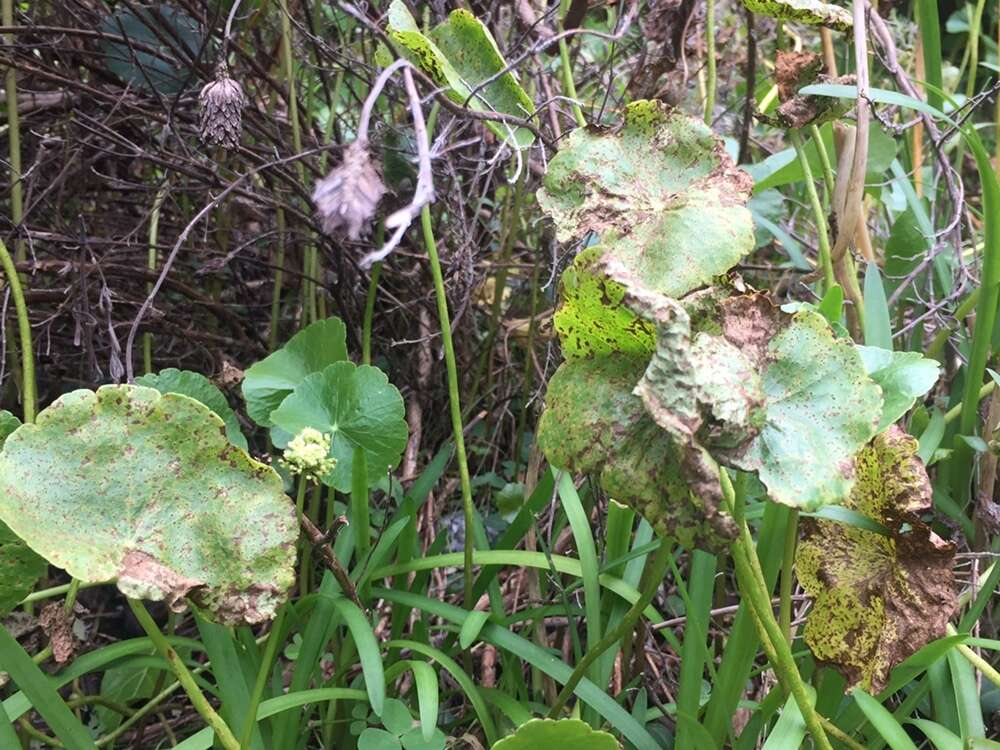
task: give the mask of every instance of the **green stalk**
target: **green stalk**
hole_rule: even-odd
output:
[[[716,64],[715,25],[715,0],[706,0],[705,42],[706,46],[706,95],[704,111],[704,121],[710,128],[712,124],[716,97],[716,83],[717,79]]]
[[[568,45],[566,38],[561,38],[558,43],[563,84],[572,109],[573,115],[578,127],[585,127],[587,123],[578,101],[577,91],[573,77]],[[560,7],[560,18],[564,18],[569,7],[571,0],[561,0]]]
[[[375,304],[382,266],[382,262],[378,261],[372,265],[364,312],[362,338],[362,364],[371,365],[371,339],[374,308]],[[376,240],[376,248],[383,243]]]
[[[967,99],[971,99],[974,95],[977,70],[979,63],[979,40],[983,14],[986,0],[978,0],[974,10],[968,34],[968,58],[969,62],[967,71],[966,92]]]
[[[559,717],[566,703],[590,666],[596,662],[605,651],[619,641],[628,636],[646,608],[650,603],[661,585],[668,565],[672,559],[672,547],[662,537],[649,568],[648,586],[615,627],[607,632],[593,647],[589,647],[583,658],[579,661],[549,711],[548,718],[555,719]]]
[[[958,431],[959,435],[974,435],[978,416],[979,389],[982,385],[1000,298],[1000,187],[988,154],[974,129],[968,126],[963,129],[964,138],[975,156],[982,189],[982,203],[985,232],[981,276],[981,293],[978,301],[971,353],[965,374],[965,389]],[[964,440],[956,439],[952,478],[952,498],[961,505],[968,498],[973,465],[972,449]]]
[[[133,613],[161,655],[166,661],[189,697],[194,707],[214,732],[217,739],[225,750],[241,750],[241,746],[226,723],[212,707],[179,656],[159,629],[141,601],[129,598],[128,603]]]
[[[277,235],[277,255],[275,259],[275,272],[270,314],[270,325],[268,337],[268,351],[274,351],[277,347],[279,328],[280,312],[284,273],[286,246],[286,227],[284,211],[280,206],[276,208],[275,216]]]
[[[147,256],[147,269],[152,272],[156,271],[158,256],[156,247],[158,239],[158,229],[162,205],[167,193],[167,183],[165,180],[155,195],[153,206],[151,210],[147,244],[148,249]],[[151,332],[144,332],[143,337],[143,353],[144,371],[147,375],[152,372],[152,348],[153,338]],[[152,283],[147,283],[147,295],[152,287]]]
[[[0,263],[6,276],[14,303],[18,324],[18,329],[22,358],[23,388],[22,403],[24,422],[34,422],[36,411],[36,386],[34,366],[32,338],[29,318],[21,283],[15,264],[2,240],[0,240]]]
[[[17,75],[15,66],[9,65],[5,73],[5,89],[7,109],[9,150],[11,197],[11,220],[16,230],[20,233],[23,216],[23,194],[19,115],[17,95]],[[4,26],[13,27],[15,23],[13,8],[13,0],[2,0],[2,21]],[[26,247],[19,235],[15,245],[15,257],[17,262],[23,262],[26,258]],[[4,34],[4,42],[12,48],[15,43],[14,34]]]
[[[379,261],[372,265],[364,312],[362,335],[362,364],[371,365],[371,339],[374,309],[383,262]],[[385,234],[385,227],[384,220],[379,219],[375,229],[373,243],[377,249],[384,244]]]
[[[281,640],[281,633],[286,612],[289,605],[286,603],[280,607],[268,635],[264,651],[251,695],[246,717],[240,739],[240,748],[246,748],[250,747],[251,738],[259,707],[272,667],[278,646]]]
[[[446,364],[451,422],[456,449],[456,458],[458,463],[465,521],[464,548],[464,606],[470,610],[474,607],[473,590],[474,510],[470,477],[464,440],[457,368],[445,287],[428,205],[424,205],[421,210],[421,221],[423,236],[429,259],[435,292],[438,315]]]
[[[743,596],[749,601],[759,620],[769,659],[784,689],[793,695],[808,730],[813,737],[816,746],[822,750],[833,750],[820,717],[811,701],[792,654],[790,644],[784,637],[772,611],[770,599],[749,530],[742,516],[742,508],[738,506],[736,494],[726,470],[720,467],[720,479],[724,498],[739,527],[740,537],[733,546],[733,557],[736,567],[738,586]]]
[[[791,643],[791,619],[792,603],[791,599],[794,580],[794,562],[798,536],[799,513],[797,509],[791,509],[787,522],[779,590],[779,621],[785,640]]]
[[[298,111],[297,90],[292,53],[292,32],[287,0],[280,0],[283,68],[288,88],[288,114],[292,130],[293,150],[297,154],[302,152],[302,137]],[[317,320],[317,296],[314,279],[318,278],[318,258],[315,244],[310,242],[303,255],[303,279],[302,283],[303,305],[302,327]],[[306,184],[306,171],[302,160],[297,160],[296,165],[300,184]]]
[[[788,132],[804,174],[806,188],[817,227],[820,265],[822,269],[825,283],[825,289],[829,289],[836,281],[832,263],[832,256],[826,217],[816,188],[812,171],[803,144],[800,132],[794,128]]]
[[[916,0],[915,7],[917,20],[921,35],[926,81],[929,85],[926,89],[927,103],[938,110],[942,109],[942,98],[940,93],[943,89],[941,38],[942,38],[938,13],[938,0]]]

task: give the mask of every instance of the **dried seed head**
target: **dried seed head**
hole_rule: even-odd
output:
[[[241,86],[229,76],[225,63],[220,63],[216,70],[216,78],[202,89],[199,99],[201,107],[200,137],[206,146],[221,146],[227,149],[236,149],[239,144],[242,127],[242,109],[247,103]]]
[[[365,232],[386,189],[364,143],[356,141],[346,148],[342,163],[317,183],[312,197],[325,232],[333,237],[342,234],[355,241]]]

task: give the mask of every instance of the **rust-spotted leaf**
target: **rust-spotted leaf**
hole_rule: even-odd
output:
[[[214,618],[225,623],[259,622],[273,617],[294,580],[295,543],[298,529],[293,508],[276,473],[228,441],[222,420],[203,404],[188,397],[136,385],[72,391],[39,413],[36,423],[21,426],[8,438],[0,455],[0,519],[42,556],[83,582],[116,581],[120,590],[130,597],[165,601],[179,609],[187,596]]]
[[[574,359],[563,363],[551,378],[546,395],[546,409],[539,425],[539,442],[549,461],[558,468],[593,475],[613,498],[636,509],[646,517],[660,535],[675,537],[683,546],[722,549],[735,535],[735,524],[721,509],[721,491],[716,470],[698,446],[680,446],[654,422],[632,390],[642,375],[647,358],[622,355]]]
[[[809,510],[842,501],[852,489],[854,455],[875,434],[882,408],[881,388],[868,377],[861,357],[850,342],[836,339],[822,315],[805,310],[790,316],[774,306],[764,294],[731,297],[720,304],[720,335],[701,332],[692,337],[686,315],[675,302],[653,295],[632,295],[630,305],[657,324],[658,348],[636,390],[656,422],[680,441],[694,441],[706,447],[718,460],[736,468],[757,472],[773,501]]]
[[[886,685],[891,669],[928,642],[945,634],[945,627],[957,604],[953,571],[954,545],[939,538],[919,517],[931,508],[931,486],[924,467],[917,455],[918,442],[895,425],[876,437],[856,458],[856,485],[845,505],[889,529],[888,535],[826,520],[803,519],[803,536],[795,559],[799,582],[815,602],[804,629],[805,640],[818,660],[835,666],[848,679],[848,688],[859,686],[874,694]]]
[[[836,30],[845,31],[852,28],[853,20],[851,12],[843,7],[820,0],[743,0],[744,6],[754,13],[771,17],[779,20],[795,22],[815,26],[825,26]]]
[[[746,205],[752,186],[751,177],[735,166],[719,140],[705,124],[656,102],[641,100],[628,105],[623,126],[615,131],[575,130],[552,160],[538,196],[542,208],[553,218],[560,241],[579,239],[596,232],[601,250],[597,266],[629,291],[647,291],[676,298],[712,282],[713,278],[727,271],[755,247],[753,221]]]

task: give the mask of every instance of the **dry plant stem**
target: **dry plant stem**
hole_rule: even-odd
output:
[[[160,654],[166,661],[189,697],[194,707],[214,732],[217,739],[225,750],[240,750],[240,745],[226,723],[212,707],[193,678],[183,661],[169,643],[152,618],[141,601],[128,598],[128,605]]]
[[[167,256],[157,279],[133,320],[126,340],[125,355],[126,379],[131,383],[134,379],[133,355],[135,339],[140,325],[151,307],[156,296],[163,285],[179,253],[181,247],[195,226],[201,221],[228,195],[239,187],[247,180],[267,169],[297,161],[324,150],[320,148],[299,153],[256,166],[238,177],[209,202],[192,218],[181,232]]]
[[[733,558],[736,565],[738,582],[741,593],[747,598],[756,614],[770,647],[768,655],[784,689],[793,695],[798,705],[809,733],[813,736],[816,746],[822,750],[833,750],[820,717],[811,701],[793,658],[789,642],[785,639],[771,609],[770,599],[749,530],[738,507],[734,489],[727,472],[720,467],[720,479],[725,500],[733,517],[737,520],[740,536],[733,546]]]
[[[846,188],[843,213],[838,215],[838,231],[832,250],[834,263],[844,255],[855,236],[857,224],[861,220],[865,179],[868,161],[870,118],[868,95],[869,83],[867,40],[866,0],[854,0],[853,7],[855,59],[858,93],[856,103],[856,129],[849,181]]]
[[[34,367],[32,337],[29,318],[20,279],[17,273],[15,264],[2,240],[0,240],[0,259],[14,303],[18,324],[19,339],[22,358],[23,388],[22,402],[24,422],[34,422],[36,411],[36,385]]]
[[[398,245],[406,231],[424,207],[434,200],[433,177],[431,164],[429,132],[433,130],[439,108],[438,104],[433,105],[428,124],[424,120],[420,98],[413,79],[412,66],[405,60],[398,60],[383,71],[372,88],[363,106],[358,131],[358,140],[367,139],[367,131],[372,109],[379,94],[393,73],[402,67],[414,131],[418,160],[417,182],[410,203],[392,214],[385,221],[385,226],[394,230],[388,241],[377,250],[366,254],[359,262],[360,268],[365,269],[387,257]]]
[[[308,539],[318,553],[319,557],[337,581],[346,596],[363,611],[366,609],[359,599],[356,588],[351,580],[347,571],[333,552],[326,536],[303,514],[300,519],[300,524]]]
[[[838,256],[834,253],[834,271],[838,282],[844,290],[846,297],[853,303],[848,310],[849,327],[854,339],[861,341],[864,324],[864,301],[851,254],[846,250]],[[847,216],[849,212],[847,203],[851,180],[852,155],[856,153],[857,128],[836,126],[835,134],[841,155],[833,193],[833,212],[838,218]],[[858,220],[855,235],[865,224],[864,220]]]
[[[649,564],[649,584],[616,626],[605,634],[598,643],[588,649],[584,656],[577,664],[549,711],[548,718],[553,719],[559,718],[563,708],[589,667],[599,659],[601,655],[616,643],[629,635],[660,587],[668,565],[672,559],[673,546],[661,538],[653,559]]]

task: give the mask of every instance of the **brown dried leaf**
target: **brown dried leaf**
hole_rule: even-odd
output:
[[[869,692],[879,692],[887,683],[891,669],[933,639],[944,636],[946,624],[957,606],[953,570],[954,544],[940,539],[918,516],[931,508],[931,486],[922,462],[917,456],[917,441],[895,426],[877,436],[856,458],[857,483],[845,506],[888,528],[888,536],[854,526],[818,519],[803,519],[803,537],[796,556],[796,567],[800,583],[815,601],[805,628],[805,639],[818,661],[831,664],[848,679],[848,689],[859,685]]]

